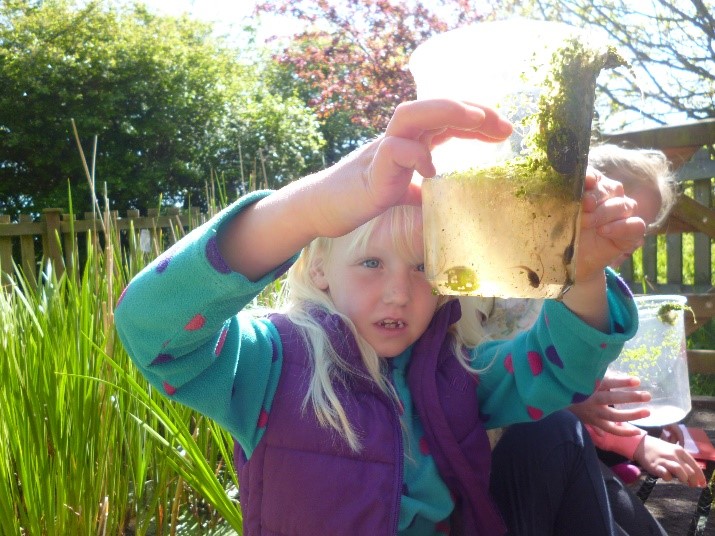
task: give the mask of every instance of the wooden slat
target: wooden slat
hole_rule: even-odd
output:
[[[20,236],[20,246],[21,264],[24,276],[28,281],[33,289],[35,289],[37,284],[37,268],[34,236],[31,234]],[[20,223],[32,222],[32,216],[28,215],[20,215],[19,218]]]
[[[710,145],[715,143],[715,118],[695,121],[680,125],[661,127],[615,134],[607,134],[601,137],[606,141],[612,143],[627,142],[632,145],[638,147],[668,150],[693,147],[697,150],[704,145]]]
[[[0,235],[0,285],[4,284],[7,276],[8,278],[13,271],[12,262],[12,240],[7,236]],[[10,224],[10,216],[6,215],[0,214],[0,224]]]
[[[688,367],[689,373],[711,374],[715,374],[715,350],[687,350]]]
[[[685,195],[681,195],[675,205],[671,214],[671,218],[675,220],[689,225],[692,229],[705,234],[715,240],[715,209],[703,205],[697,201]]]
[[[712,318],[715,318],[715,292],[691,294],[685,294],[688,306],[692,310],[693,314],[688,312],[684,315],[686,335],[689,335],[697,330]]]

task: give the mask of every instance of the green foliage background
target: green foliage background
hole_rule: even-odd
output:
[[[212,36],[211,27],[188,18],[157,17],[142,7],[114,8],[99,0],[81,4],[64,0],[46,0],[40,4],[26,0],[6,0],[0,6],[0,213],[36,213],[47,207],[67,208],[66,183],[72,184],[77,212],[89,209],[90,197],[70,124],[74,118],[86,153],[91,155],[95,137],[97,141],[96,176],[107,183],[113,209],[156,207],[162,194],[163,202],[206,207],[205,180],[213,172],[222,174],[233,191],[252,179],[272,187],[322,166],[321,148],[324,142],[315,116],[298,97],[272,92],[270,71],[258,63],[240,61],[238,52]]]

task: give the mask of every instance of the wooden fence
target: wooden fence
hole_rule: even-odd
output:
[[[18,267],[33,287],[40,268],[50,263],[53,271],[58,277],[67,270],[72,271],[77,263],[81,267],[84,261],[82,257],[77,258],[81,235],[86,237],[85,247],[97,247],[109,238],[105,234],[103,220],[92,213],[85,213],[83,220],[63,213],[61,209],[50,208],[44,210],[37,221],[30,215],[20,215],[17,222],[11,222],[9,216],[0,214],[0,279],[5,285],[14,274],[14,266]],[[131,256],[135,255],[138,247],[153,258],[181,237],[184,232],[203,223],[207,217],[196,209],[185,211],[173,207],[161,211],[151,208],[144,217],[136,210],[127,211],[126,217],[120,218],[117,212],[109,212],[109,232],[115,233],[117,242],[126,245]]]

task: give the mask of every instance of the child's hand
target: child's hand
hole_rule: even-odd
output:
[[[646,417],[650,415],[649,410],[641,408],[635,409],[618,409],[611,406],[615,404],[641,402],[648,402],[652,396],[646,391],[624,390],[611,390],[626,387],[637,387],[640,383],[637,377],[627,376],[608,375],[603,378],[594,394],[586,400],[577,404],[574,404],[568,408],[585,424],[591,425],[596,433],[602,431],[621,436],[631,436],[640,434],[639,429],[633,426],[625,426],[621,423]]]
[[[330,199],[329,203],[317,201],[315,205],[321,211],[316,213],[317,234],[324,236],[341,236],[395,205],[406,204],[420,205],[421,199],[420,184],[413,182],[413,175],[416,170],[422,177],[433,177],[435,172],[430,151],[435,146],[453,137],[494,142],[505,140],[512,132],[512,125],[491,108],[470,103],[445,99],[404,102],[396,109],[386,129],[385,134],[332,168],[321,178],[326,179],[319,193],[322,199]]]
[[[577,404],[573,404],[568,408],[584,423],[595,427],[596,434],[601,430],[618,436],[631,436],[640,434],[638,428],[631,426],[621,426],[625,422],[650,416],[650,411],[644,408],[630,409],[615,409],[612,404],[624,404],[632,402],[647,402],[652,398],[648,391],[614,391],[610,390],[626,387],[637,387],[641,383],[635,376],[626,376],[607,373],[594,393],[587,399]]]
[[[585,180],[585,189],[582,202],[581,228],[576,265],[576,282],[586,282],[602,276],[603,269],[625,255],[629,255],[643,244],[646,227],[645,223],[641,218],[633,216],[636,205],[635,201],[625,196],[622,184],[608,178],[589,167]]]
[[[490,108],[470,103],[446,100],[429,100],[403,103],[395,111],[368,172],[366,185],[372,197],[383,210],[397,204],[419,204],[421,195],[412,183],[413,171],[417,171],[422,177],[432,177],[435,173],[430,152],[432,148],[453,137],[495,142],[505,140],[512,132],[511,125]]]
[[[634,460],[638,462],[641,467],[650,473],[663,479],[669,481],[675,478],[692,487],[704,487],[706,483],[705,477],[702,470],[698,465],[695,459],[680,445],[666,442],[654,437],[646,435],[634,454]]]
[[[254,281],[283,262],[317,237],[337,237],[347,234],[392,206],[400,204],[420,204],[420,185],[411,183],[415,171],[426,177],[435,175],[430,149],[452,137],[501,142],[511,134],[511,124],[490,108],[469,103],[440,99],[403,103],[398,106],[383,136],[355,151],[333,166],[312,175],[288,184],[272,195],[259,200],[233,219],[219,232],[219,248],[227,266]]]

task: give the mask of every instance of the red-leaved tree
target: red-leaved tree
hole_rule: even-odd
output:
[[[415,98],[414,82],[407,68],[410,53],[422,42],[432,35],[482,18],[469,0],[433,0],[429,2],[388,0],[271,0],[257,5],[257,14],[261,12],[292,16],[303,24],[304,29],[295,35],[288,46],[276,55],[276,60],[290,71],[295,79],[304,85],[308,102],[323,121],[338,114],[366,133],[383,131],[398,103]]]

